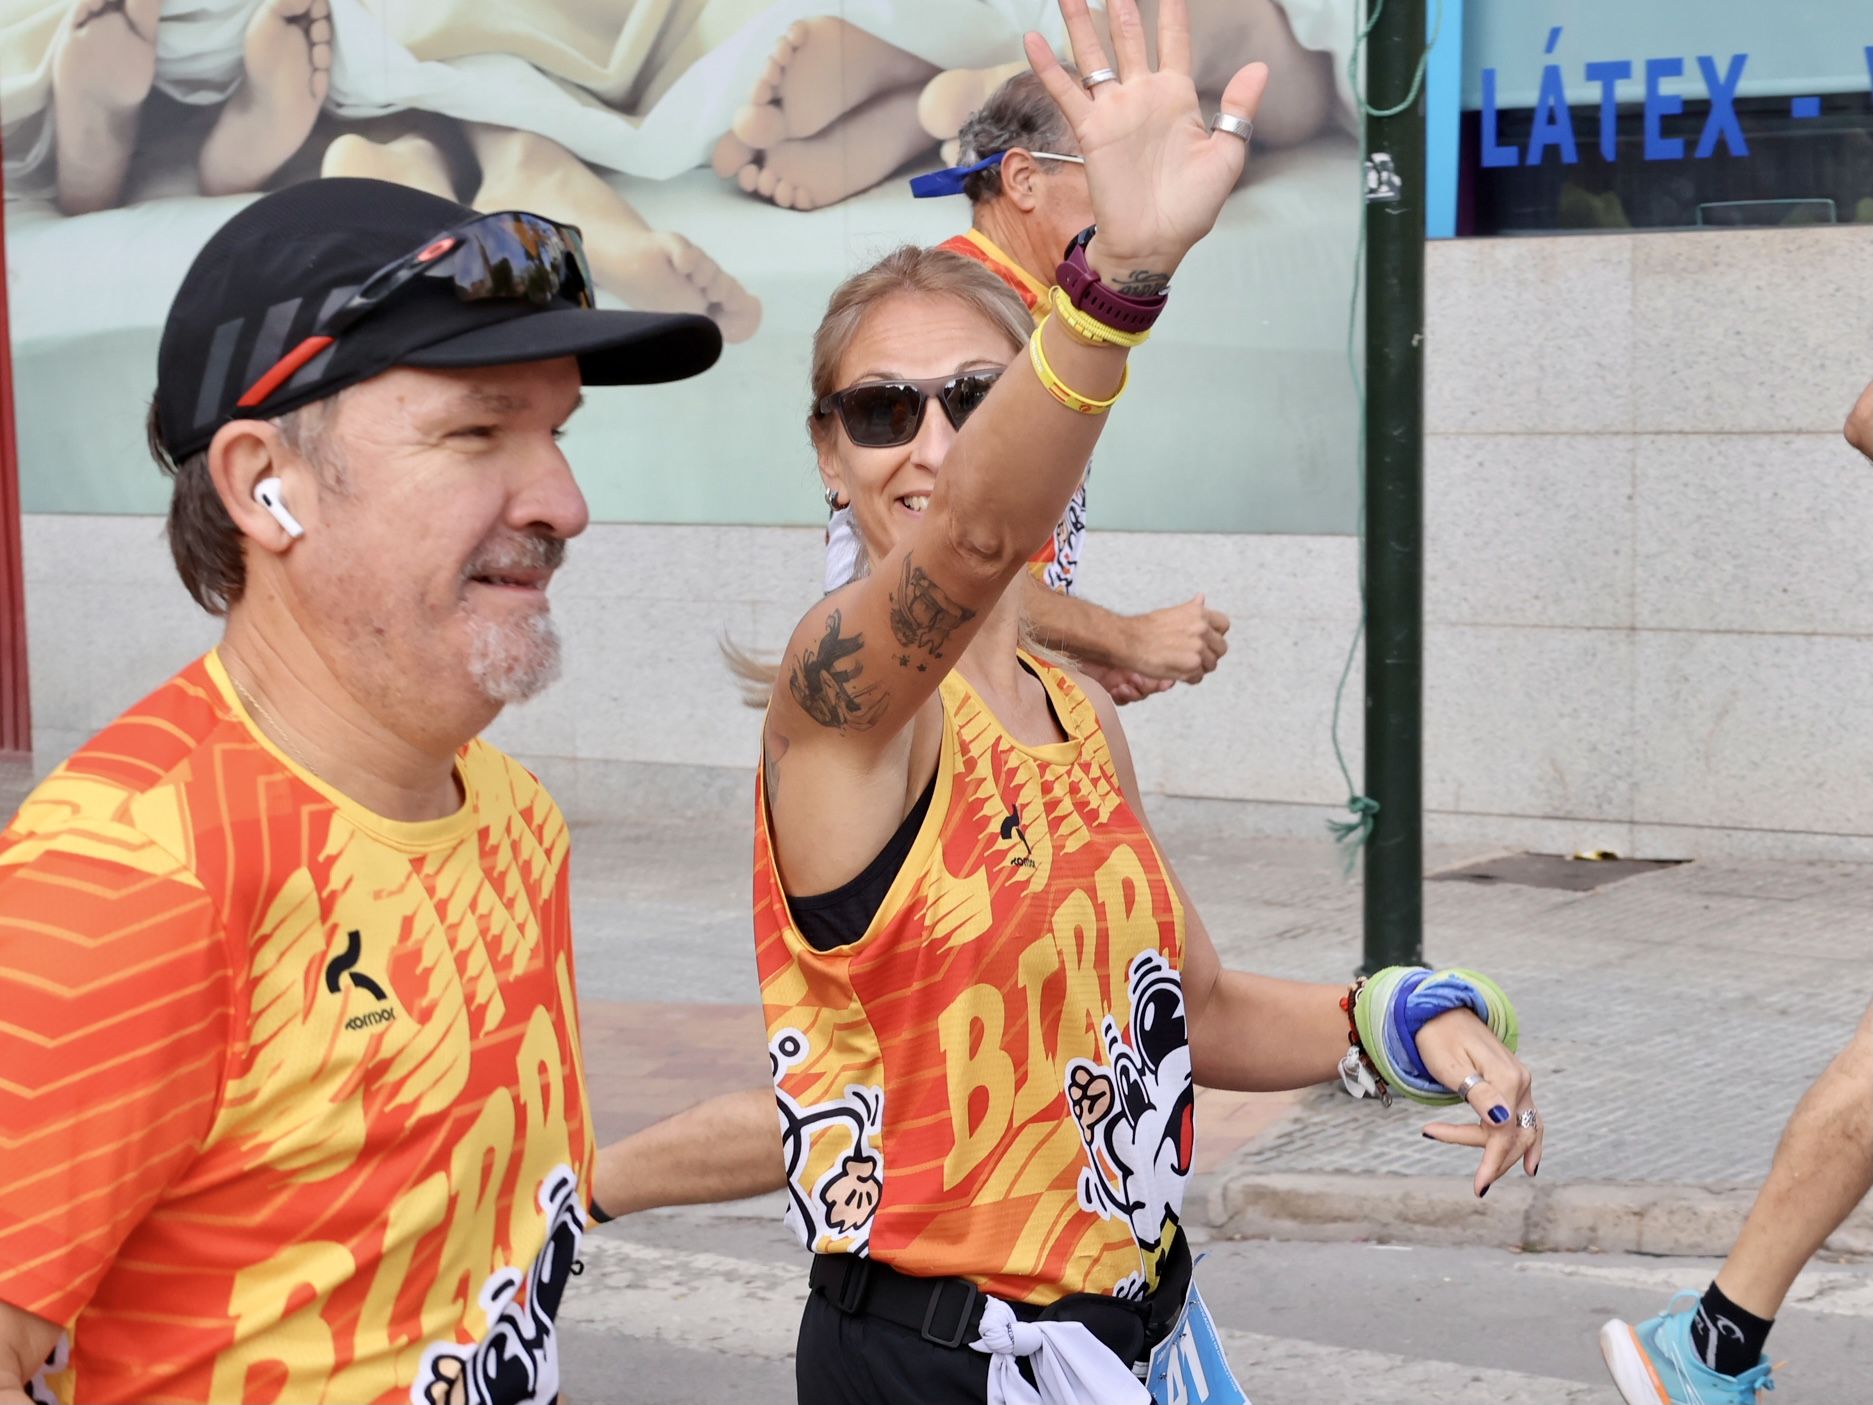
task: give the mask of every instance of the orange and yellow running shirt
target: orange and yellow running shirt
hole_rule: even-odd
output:
[[[256,731],[211,653],[124,714],[37,788],[0,838],[0,1283],[0,1299],[66,1329],[35,1390],[58,1401],[296,1401],[534,1402],[558,1395],[555,1315],[581,1236],[594,1153],[581,1072],[568,913],[567,828],[551,797],[520,765],[480,741],[465,747],[456,768],[467,800],[455,816],[397,824],[361,809],[303,771]]]
[[[1087,490],[1084,476],[1049,540],[1029,559],[1028,570],[1044,585],[1057,592],[1071,593],[1081,555],[1087,520]],[[1007,283],[1021,298],[1038,323],[1047,315],[1048,286],[1031,276],[1015,260],[977,228],[939,243],[938,248],[979,262]]]
[[[1123,795],[1090,698],[1061,671],[1033,660],[1069,740],[1032,748],[1015,741],[958,673],[941,684],[944,736],[933,797],[921,830],[872,924],[855,944],[816,952],[795,929],[772,855],[764,800],[757,799],[754,895],[758,963],[783,1135],[790,1224],[813,1251],[864,1253],[911,1275],[965,1277],[1001,1298],[1043,1305],[1073,1291],[1135,1295],[1154,1290],[1161,1258],[1174,1241],[1193,1150],[1193,1090],[1181,985],[1184,915],[1159,852]]]

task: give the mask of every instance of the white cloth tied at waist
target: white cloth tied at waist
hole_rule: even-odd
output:
[[[1127,1363],[1123,1362],[1082,1323],[1069,1321],[1020,1321],[1006,1302],[985,1295],[979,1338],[970,1344],[973,1350],[990,1354],[987,1405],[1151,1405],[1152,1396]],[[1018,1368],[1017,1357],[1030,1357],[1038,1387],[1029,1384]]]

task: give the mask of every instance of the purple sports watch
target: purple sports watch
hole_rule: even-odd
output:
[[[1072,241],[1056,271],[1056,281],[1076,309],[1118,331],[1130,334],[1139,334],[1149,330],[1161,314],[1167,302],[1165,294],[1139,297],[1119,292],[1105,286],[1087,261],[1085,250],[1096,232],[1096,225],[1085,229]]]

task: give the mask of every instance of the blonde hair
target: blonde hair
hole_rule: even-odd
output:
[[[888,299],[902,295],[942,296],[958,300],[1007,336],[1011,353],[1018,352],[1033,329],[1032,317],[1022,298],[1003,280],[978,261],[944,250],[904,244],[842,283],[834,291],[813,338],[807,428],[816,448],[833,431],[834,412],[819,413],[818,404],[837,389],[845,356],[869,314]],[[725,635],[718,645],[747,706],[764,708],[780,671],[780,655],[743,647]],[[858,575],[869,571],[869,554],[862,539]]]
[[[980,262],[945,250],[903,245],[843,283],[833,293],[813,340],[808,428],[816,444],[830,430],[832,415],[816,412],[820,399],[836,390],[844,358],[868,314],[882,302],[899,295],[950,296],[976,312],[1008,337],[1011,353],[1021,350],[1034,326],[1026,304],[1010,286]]]

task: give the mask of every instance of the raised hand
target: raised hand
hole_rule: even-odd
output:
[[[1109,286],[1142,295],[1160,290],[1190,248],[1212,228],[1224,201],[1237,182],[1247,157],[1247,141],[1228,132],[1208,130],[1191,76],[1190,39],[1185,0],[1163,0],[1159,7],[1158,71],[1151,71],[1137,0],[1108,0],[1107,18],[1116,54],[1109,58],[1088,14],[1086,0],[1058,0],[1081,75],[1114,68],[1119,78],[1085,89],[1068,74],[1039,35],[1029,32],[1024,43],[1031,66],[1068,121],[1084,158],[1099,233],[1087,251],[1087,260]],[[1252,62],[1235,73],[1222,94],[1222,111],[1252,120],[1269,79],[1266,65]]]

